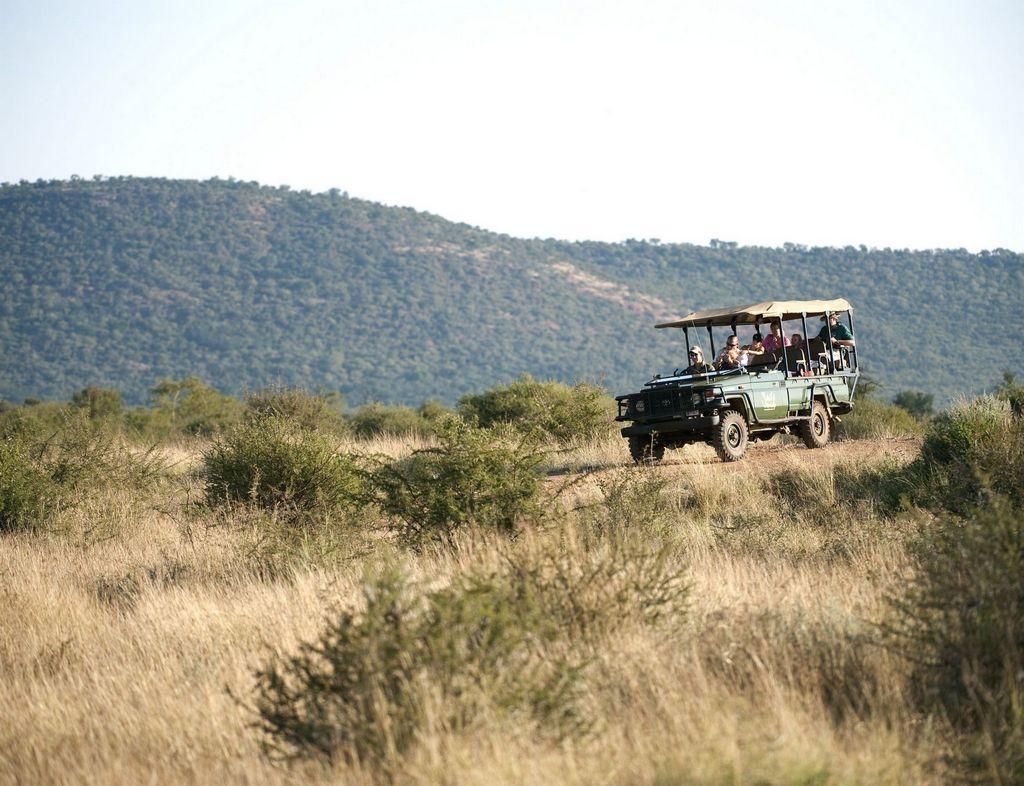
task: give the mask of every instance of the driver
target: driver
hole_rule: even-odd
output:
[[[702,349],[698,346],[692,346],[688,353],[690,364],[683,372],[684,375],[705,374],[711,373],[715,370],[713,366],[705,362]]]

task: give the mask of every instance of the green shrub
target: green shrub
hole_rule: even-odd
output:
[[[114,389],[94,387],[87,387],[73,394],[71,401],[72,406],[85,411],[92,420],[117,419],[123,414],[124,406],[120,392]]]
[[[124,412],[123,421],[127,433],[134,439],[149,442],[156,442],[165,441],[180,436],[181,432],[173,428],[171,414],[164,410],[145,407],[131,407]]]
[[[33,531],[43,528],[58,509],[71,507],[81,501],[83,496],[102,486],[143,487],[150,485],[161,473],[162,465],[152,453],[134,454],[125,447],[114,429],[91,420],[84,411],[67,417],[63,425],[53,432],[40,432],[38,423],[29,418],[8,422],[4,434],[0,439],[0,531]]]
[[[238,421],[241,413],[241,404],[234,398],[224,395],[193,376],[179,380],[161,380],[150,392],[155,411],[164,417],[173,431],[196,436],[210,436],[224,430]]]
[[[1011,412],[1009,406],[1005,402],[990,396],[982,396],[971,400],[958,402],[935,418],[930,425],[922,447],[922,459],[938,464],[953,462],[971,464],[984,459],[988,454],[994,442],[1000,442],[1009,429]]]
[[[0,532],[32,531],[39,528],[57,503],[59,487],[31,457],[29,446],[22,437],[9,436],[0,441]]]
[[[453,411],[435,398],[431,398],[422,402],[417,410],[419,415],[427,421],[434,427],[444,419],[453,415]]]
[[[853,412],[841,417],[837,430],[837,439],[892,439],[920,437],[924,429],[922,423],[905,409],[893,404],[888,404],[870,395],[856,396]]]
[[[389,405],[377,402],[372,402],[362,406],[348,417],[349,423],[358,437],[365,439],[383,435],[428,435],[434,433],[440,417],[451,412],[433,402],[422,405],[419,409],[398,405]]]
[[[314,643],[303,645],[294,657],[270,662],[257,676],[256,703],[268,753],[288,759],[301,758],[388,763],[407,749],[430,717],[451,729],[467,728],[483,710],[526,714],[561,737],[580,728],[575,700],[584,665],[564,658],[542,658],[542,647],[558,634],[551,623],[526,602],[510,606],[500,587],[473,579],[417,598],[399,575],[391,574],[364,586],[365,608],[362,612],[341,611]]]
[[[1006,401],[1010,404],[1013,414],[1019,419],[1024,417],[1024,385],[1017,381],[1014,374],[1008,372],[1004,372],[1002,380],[996,387],[995,394],[997,397]]]
[[[374,476],[381,507],[391,518],[391,527],[408,546],[420,547],[429,542],[450,544],[458,532],[474,527],[514,534],[523,520],[539,516],[544,486],[537,467],[544,457],[530,440],[506,426],[479,429],[458,418],[450,418],[439,426],[437,447],[415,451],[410,457],[380,466]]]
[[[485,427],[506,423],[525,431],[537,431],[563,444],[579,439],[589,438],[609,431],[615,404],[602,388],[585,383],[579,383],[571,387],[557,382],[539,382],[526,374],[508,385],[496,387],[482,393],[463,397],[459,403],[459,413]]]
[[[919,419],[931,416],[934,412],[934,395],[920,392],[907,390],[899,393],[894,397],[892,403],[896,406],[905,410],[913,416]]]
[[[913,664],[913,683],[923,710],[941,710],[956,727],[970,734],[965,765],[981,769],[992,782],[1019,783],[1024,775],[1024,514],[1005,500],[995,496],[965,519],[943,518],[913,545],[918,569],[907,578],[905,594],[889,599],[893,617],[884,629],[889,643]]]
[[[325,435],[300,429],[292,421],[273,417],[243,423],[216,439],[204,454],[202,471],[207,500],[212,503],[248,502],[262,508],[293,511],[297,513],[343,511],[356,508],[364,503],[364,476],[354,457],[338,454],[330,440]]]
[[[67,405],[54,402],[41,402],[33,405],[11,406],[0,413],[0,438],[16,434],[28,435],[31,439],[44,440],[61,431],[70,418],[75,414],[75,410]]]
[[[245,401],[246,410],[245,415],[247,420],[262,420],[268,418],[274,418],[290,421],[302,430],[319,431],[336,435],[345,435],[350,431],[341,413],[343,402],[339,394],[311,394],[300,389],[279,387],[269,387],[246,396]]]
[[[913,474],[918,493],[917,503],[965,511],[977,501],[982,489],[986,486],[1019,502],[1024,501],[1024,425],[1012,416],[1012,411],[1008,402],[989,396],[983,396],[972,400],[958,402],[932,420],[926,433],[920,456],[908,470]]]
[[[844,472],[835,478],[836,494],[845,502],[861,499],[873,500],[892,510],[916,505],[928,509],[967,513],[984,500],[986,490],[996,491],[1017,504],[1024,502],[1024,423],[1013,417],[1008,403],[990,396],[983,396],[972,400],[959,402],[930,420],[926,426],[921,452],[914,461],[906,465],[892,464]]]

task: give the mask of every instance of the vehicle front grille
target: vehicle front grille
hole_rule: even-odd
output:
[[[652,391],[648,394],[649,412],[650,416],[670,416],[676,414],[678,409],[679,392],[675,390],[664,390],[660,391]]]

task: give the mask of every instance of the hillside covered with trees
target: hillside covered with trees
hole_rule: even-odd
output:
[[[1024,292],[1024,256],[1009,251],[903,250],[857,248],[747,247],[713,240],[709,246],[631,240],[616,244],[511,238],[408,209],[362,201],[337,191],[317,194],[230,180],[203,182],[128,178],[19,183],[0,187],[0,398],[66,397],[86,384],[119,388],[130,401],[142,401],[158,379],[197,376],[228,393],[281,384],[340,392],[353,404],[373,399],[410,404],[435,395],[445,402],[527,372],[539,378],[598,381],[618,393],[685,361],[679,331],[653,331],[653,322],[699,308],[776,298],[845,297],[854,302],[861,353],[870,372],[890,391],[909,389],[935,393],[940,399],[989,387],[1013,363],[1012,332]]]

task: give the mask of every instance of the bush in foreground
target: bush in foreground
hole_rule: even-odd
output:
[[[472,527],[514,534],[523,520],[540,515],[544,483],[537,468],[544,457],[529,439],[507,427],[478,428],[458,418],[450,418],[439,427],[437,446],[416,451],[407,458],[380,466],[374,474],[374,482],[382,509],[392,517],[392,526],[405,544],[418,548],[430,542],[450,544],[458,533]]]
[[[944,518],[916,542],[917,571],[909,577],[905,595],[890,599],[894,619],[886,630],[890,643],[914,665],[913,679],[924,710],[942,712],[956,728],[970,735],[965,765],[995,783],[1020,783],[1024,778],[1024,512],[997,496],[965,519]]]
[[[0,532],[31,531],[39,528],[60,498],[60,486],[31,455],[30,446],[21,438],[10,436],[0,442]]]
[[[244,423],[217,439],[204,455],[202,472],[207,500],[212,503],[229,502],[248,502],[265,509],[304,512],[326,512],[350,510],[362,504],[365,490],[364,475],[353,456],[338,454],[330,440],[324,435],[303,429],[290,420],[276,417],[269,417]]]
[[[269,751],[284,758],[320,758],[328,760],[387,762],[407,749],[430,717],[442,726],[456,730],[470,726],[482,711],[523,713],[558,736],[571,734],[577,714],[573,699],[581,677],[582,663],[540,656],[539,650],[557,634],[550,622],[526,603],[508,606],[500,587],[475,580],[418,597],[394,574],[370,583],[365,590],[365,610],[358,613],[343,610],[314,643],[303,645],[297,655],[285,661],[272,663],[257,675],[257,706]]]
[[[418,736],[430,730],[462,731],[484,720],[526,722],[537,735],[555,742],[585,735],[593,724],[586,696],[588,665],[601,644],[625,626],[640,625],[662,630],[682,620],[687,589],[684,568],[664,550],[620,544],[591,552],[550,543],[511,553],[496,572],[472,572],[455,578],[449,587],[419,595],[396,573],[365,585],[363,612],[341,611],[314,642],[301,646],[295,657],[274,660],[257,674],[256,702],[267,751],[287,759],[309,758],[388,765],[414,744]]]
[[[611,421],[614,403],[602,388],[585,383],[569,386],[556,382],[541,382],[525,375],[510,384],[496,387],[482,393],[463,397],[459,403],[459,412],[465,417],[476,420],[481,426],[489,427],[499,424],[509,424],[521,430],[535,430],[563,444],[579,439],[589,438],[607,432]]]

